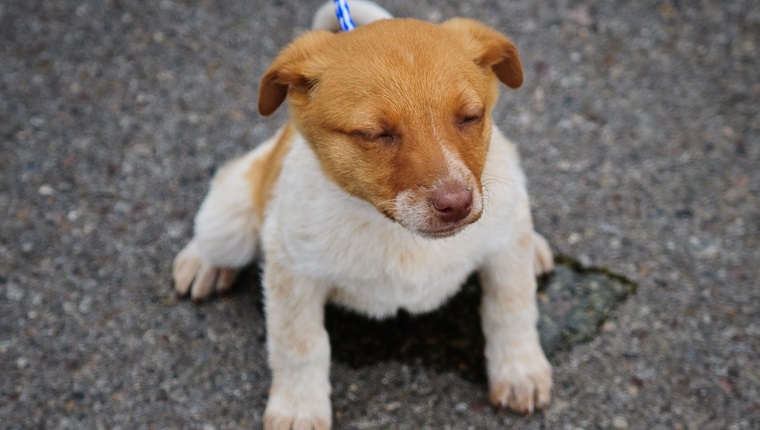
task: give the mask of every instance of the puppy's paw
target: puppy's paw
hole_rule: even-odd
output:
[[[331,412],[329,399],[319,400],[306,393],[296,399],[292,397],[284,395],[271,395],[266,408],[264,419],[264,430],[327,430],[331,428]],[[299,389],[297,386],[293,389]]]
[[[326,430],[330,429],[330,426],[324,419],[316,417],[296,417],[285,414],[278,414],[272,413],[270,414],[266,414],[264,420],[264,430]]]
[[[201,254],[194,239],[188,243],[178,254],[173,261],[172,270],[175,288],[178,294],[182,296],[190,295],[193,301],[201,301],[207,298],[213,293],[223,294],[231,288],[237,274],[236,269],[228,268],[214,267],[203,261]]]
[[[534,255],[534,271],[536,278],[550,273],[554,270],[554,265],[552,252],[547,240],[540,234],[534,231],[533,235]]]
[[[545,409],[549,404],[551,399],[552,379],[552,368],[540,350],[537,354],[531,354],[523,358],[503,365],[489,381],[489,398],[492,404],[499,408],[508,407],[515,412],[523,414],[531,414],[536,408]]]

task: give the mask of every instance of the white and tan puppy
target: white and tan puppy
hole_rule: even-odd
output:
[[[523,81],[521,62],[513,42],[494,30],[471,20],[455,19],[437,25],[411,19],[381,19],[340,35],[317,29],[298,38],[281,52],[261,80],[258,107],[263,116],[271,114],[288,98],[292,121],[261,146],[225,166],[216,176],[195,220],[195,236],[174,260],[173,273],[177,291],[199,301],[231,287],[237,272],[264,251],[263,279],[272,385],[265,415],[265,429],[328,429],[331,424],[328,335],[323,324],[324,306],[328,301],[378,317],[393,316],[400,308],[413,312],[429,312],[455,293],[471,271],[478,271],[484,289],[481,308],[491,403],[525,413],[549,404],[553,373],[538,341],[535,276],[552,268],[551,252],[545,240],[533,230],[525,181],[515,148],[492,123],[491,112],[499,92],[498,83],[517,89]],[[368,10],[377,17],[388,17],[377,6],[361,2],[350,5],[358,13]],[[333,22],[317,16],[316,27],[328,28]]]

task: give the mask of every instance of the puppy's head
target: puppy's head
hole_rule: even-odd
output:
[[[498,80],[514,89],[522,84],[522,67],[515,47],[509,39],[477,22],[457,18],[439,25],[408,19],[380,20],[347,33],[311,32],[297,39],[278,56],[261,81],[258,110],[265,115],[273,113],[287,97],[290,101],[293,120],[314,150],[326,175],[348,192],[371,203],[383,214],[407,228],[426,237],[444,237],[452,235],[479,219],[483,210],[482,176],[491,137],[491,111],[498,94]]]

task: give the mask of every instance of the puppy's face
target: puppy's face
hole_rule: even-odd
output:
[[[482,176],[491,135],[490,111],[496,101],[498,80],[515,89],[522,83],[522,69],[514,44],[498,33],[474,21],[454,20],[438,25],[412,20],[395,19],[379,21],[348,33],[313,32],[301,37],[283,51],[263,77],[260,89],[259,110],[265,115],[273,112],[287,96],[290,100],[294,122],[313,148],[326,175],[348,192],[373,204],[379,211],[408,229],[428,237],[447,237],[480,218],[483,208]]]

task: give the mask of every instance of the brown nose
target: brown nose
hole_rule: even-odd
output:
[[[470,212],[472,208],[472,192],[462,185],[452,182],[448,182],[434,190],[429,200],[437,217],[444,222],[456,222],[465,218]]]

